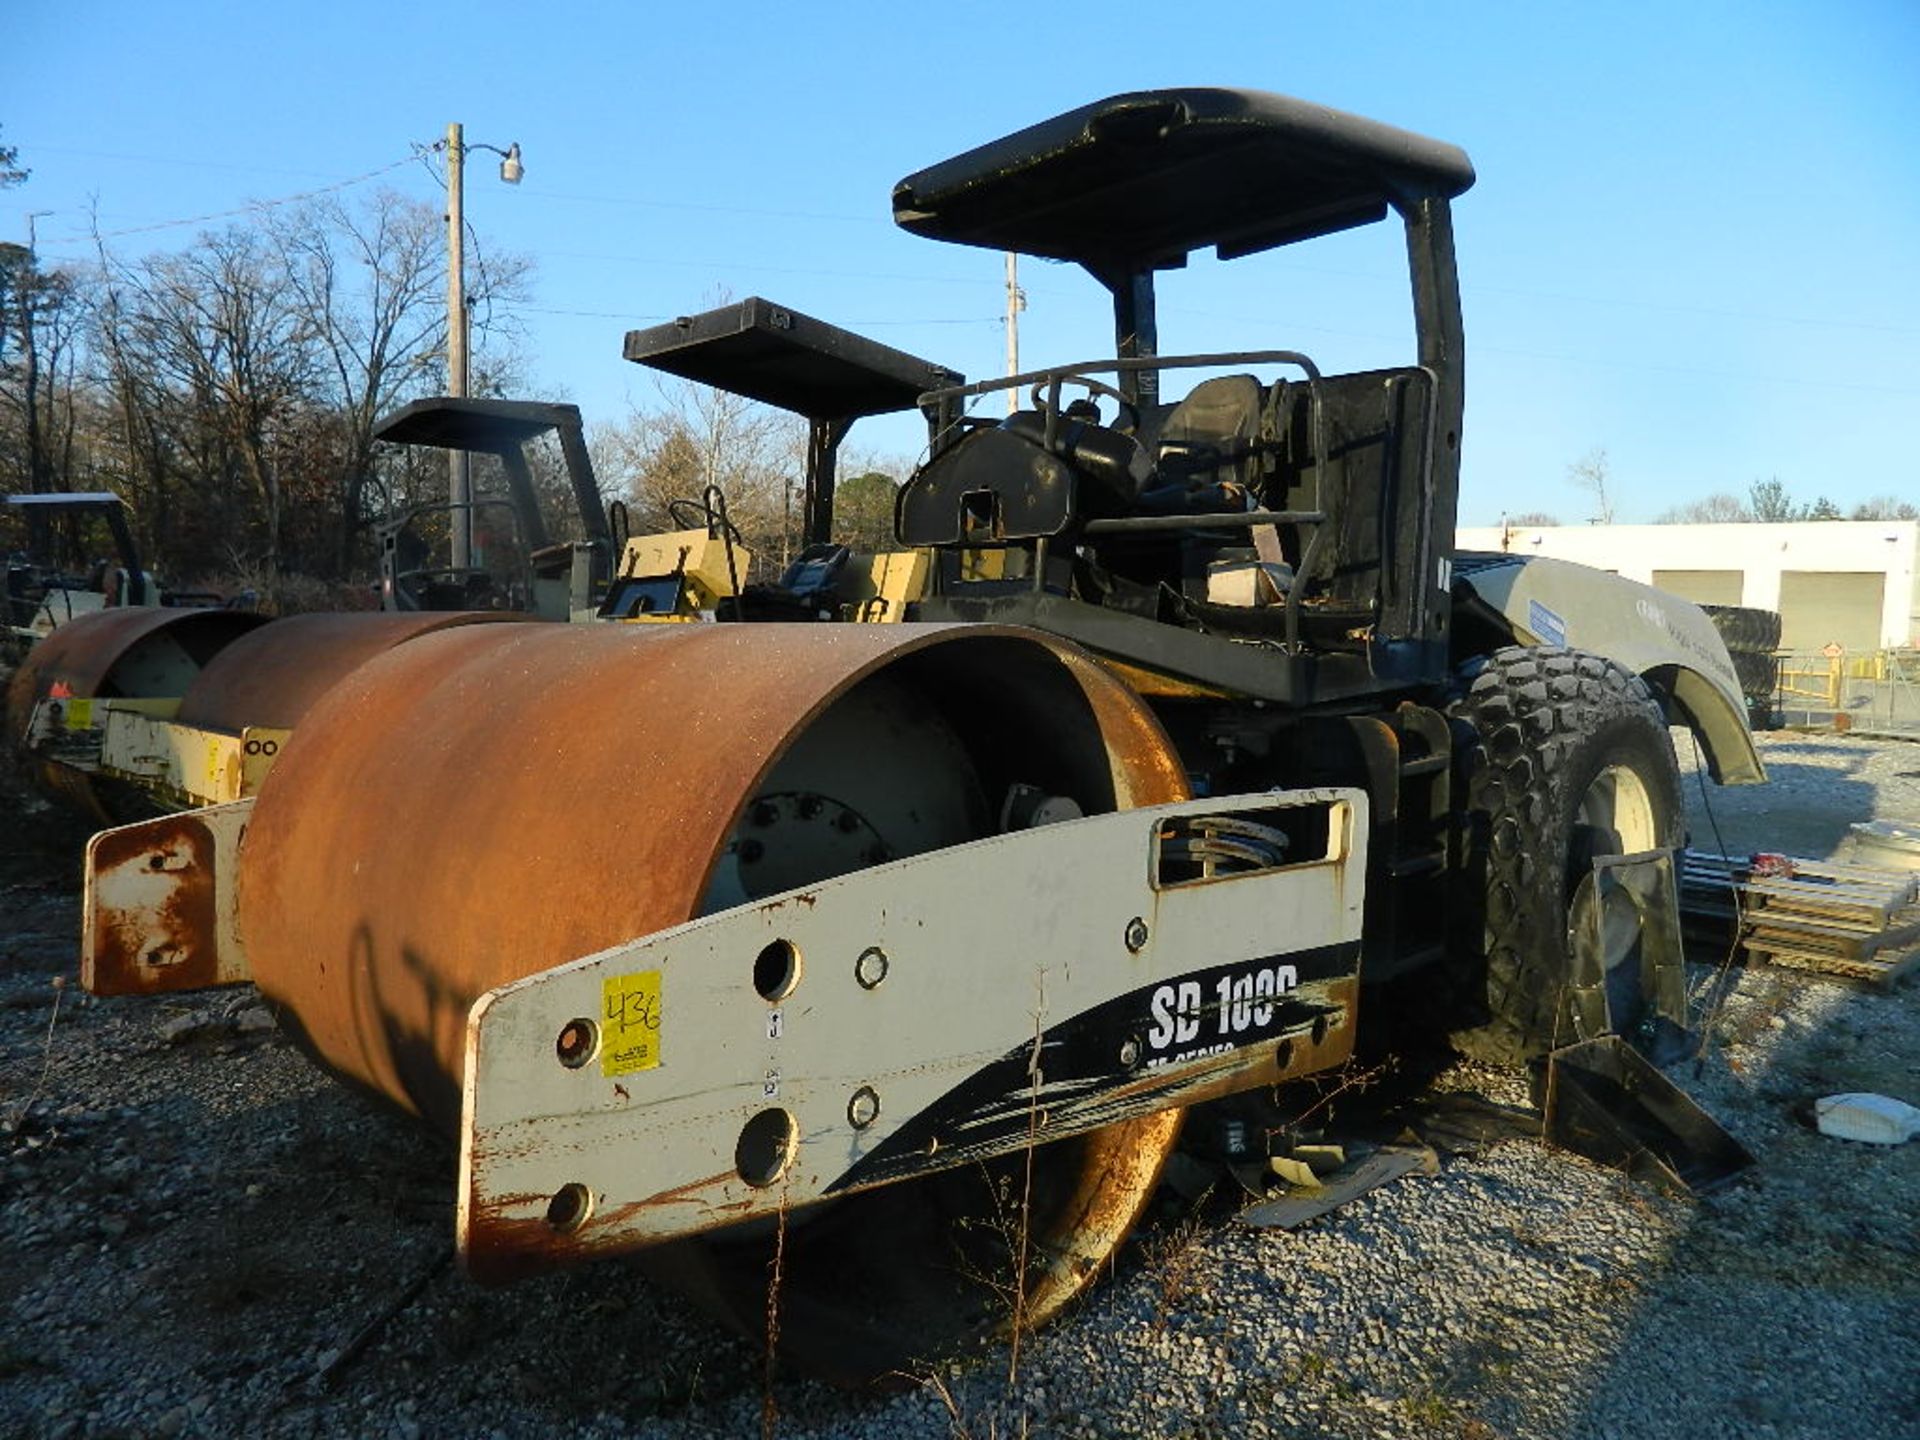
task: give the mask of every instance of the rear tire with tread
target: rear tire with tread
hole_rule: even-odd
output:
[[[1569,922],[1577,891],[1595,856],[1679,844],[1682,822],[1678,773],[1665,716],[1645,684],[1634,673],[1600,655],[1555,647],[1508,647],[1470,663],[1460,674],[1465,691],[1451,708],[1469,812],[1468,865],[1452,966],[1456,984],[1454,1045],[1470,1057],[1497,1064],[1519,1064],[1578,1038],[1567,991],[1573,963]],[[1638,989],[1636,976],[1609,976],[1609,993],[1631,998]]]
[[[1750,607],[1714,605],[1704,605],[1700,608],[1707,614],[1730,652],[1737,655],[1741,653],[1771,655],[1779,646],[1782,630],[1782,617],[1775,611]]]

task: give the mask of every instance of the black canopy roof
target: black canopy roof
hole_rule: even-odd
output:
[[[624,358],[816,419],[846,419],[914,408],[921,392],[962,382],[963,377],[944,367],[758,297],[626,335]]]
[[[28,508],[65,509],[73,510],[119,508],[126,503],[114,492],[39,492],[12,494],[1,497],[7,505]]]
[[[564,403],[445,397],[429,397],[412,402],[381,420],[374,429],[374,438],[402,444],[487,452],[518,450],[530,439],[569,424],[577,430],[581,423],[578,407]]]
[[[1472,164],[1460,148],[1317,104],[1259,91],[1193,88],[1130,92],[1083,106],[913,174],[894,187],[894,217],[902,227],[926,237],[1128,270],[1179,266],[1194,249],[1212,246],[1225,259],[1378,220],[1391,204],[1458,195],[1474,183]]]

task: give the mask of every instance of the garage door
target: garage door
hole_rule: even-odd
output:
[[[1744,574],[1741,570],[1666,570],[1654,569],[1651,576],[1652,586],[1699,604],[1738,605],[1742,602]]]
[[[1835,641],[1850,651],[1870,651],[1879,648],[1885,577],[1884,573],[1810,572],[1785,571],[1781,577],[1782,648],[1790,650],[1815,650]]]

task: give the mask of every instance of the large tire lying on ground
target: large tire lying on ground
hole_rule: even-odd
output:
[[[1590,1035],[1581,1033],[1569,991],[1574,969],[1572,923],[1593,900],[1592,859],[1679,844],[1682,819],[1678,774],[1665,716],[1642,680],[1610,659],[1573,649],[1509,647],[1470,663],[1460,672],[1464,690],[1451,709],[1470,819],[1467,871],[1452,964],[1457,986],[1453,1042],[1464,1054],[1493,1063],[1515,1065]],[[1610,932],[1603,959],[1615,1030],[1629,1033],[1641,1004],[1637,947]]]
[[[1751,698],[1771,700],[1777,685],[1778,661],[1772,654],[1730,650],[1730,656],[1743,693]]]
[[[1712,605],[1702,605],[1702,609],[1714,624],[1729,651],[1737,657],[1742,653],[1769,655],[1779,647],[1782,628],[1781,615],[1776,611],[1747,607]]]

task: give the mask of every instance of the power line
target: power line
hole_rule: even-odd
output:
[[[1005,323],[1002,316],[971,318],[901,319],[886,318],[872,319],[853,319],[843,322],[850,327],[857,326],[865,328],[904,325],[930,325],[985,326],[999,327]]]
[[[1504,295],[1517,298],[1744,320],[1811,328],[1847,329],[1899,335],[1920,334],[1920,328],[1851,320],[1819,319],[1619,297],[1601,297],[1463,282],[1463,293]],[[877,215],[775,209],[544,190],[538,192],[542,200],[726,215],[887,225],[891,222]],[[229,210],[113,230],[98,238],[109,239],[244,215],[356,185],[408,163],[403,159],[357,176],[273,200],[254,202]],[[32,149],[44,153],[252,173],[318,176],[321,172],[35,144]],[[776,273],[950,284],[975,284],[972,279],[733,265],[724,268]],[[1378,284],[1400,283],[1404,278],[1348,268],[1283,262],[1278,268],[1293,272],[1356,279]],[[548,251],[556,257],[691,268],[712,268],[699,262],[654,260],[577,252]],[[92,240],[90,233],[49,236],[49,243]],[[421,146],[410,158],[425,161],[442,146]]]
[[[1633,373],[1656,372],[1774,387],[1812,388],[1904,396],[1920,395],[1920,390],[1892,386],[1861,384],[1828,379],[1817,373],[1796,373],[1788,379],[1779,374],[1744,374],[1740,372],[1642,361],[1624,362],[1482,344],[1476,344],[1470,353],[1550,361],[1593,369],[1602,369]]]
[[[312,179],[326,179],[327,172],[292,168],[194,159],[172,154],[162,156],[144,155],[20,141],[20,148],[34,155],[49,154],[118,161],[176,168],[193,168],[242,173],[286,175]]]
[[[508,313],[526,313],[570,317],[593,318],[628,321],[667,321],[676,317],[665,314],[651,314],[616,312],[550,307],[512,302],[500,302],[498,308]]]
[[[553,191],[542,188],[537,192],[542,200],[557,200],[590,204],[770,218],[890,225],[892,220],[869,214],[797,211],[627,197],[617,197]]]
[[[1461,280],[1462,295],[1501,295],[1523,299],[1744,320],[1811,328],[1846,329],[1905,335],[1920,334],[1920,328],[1850,320],[1805,318],[1734,309],[1672,303],[1619,296],[1594,296],[1535,290]],[[1275,268],[1286,272],[1361,280],[1381,286],[1404,283],[1404,276],[1289,261],[1276,263]]]
[[[957,277],[854,270],[843,270],[773,266],[723,260],[680,260],[591,252],[576,252],[560,250],[543,250],[539,254],[555,258],[605,262],[631,266],[790,275],[925,284],[980,286],[983,282],[974,277]]]
[[[349,188],[413,162],[415,157],[410,155],[367,172],[319,187],[263,201],[253,201],[236,208],[114,230],[96,236],[88,232],[77,232],[50,238],[55,243],[111,239],[246,215]]]
[[[498,308],[504,311],[570,317],[659,322],[671,320],[678,316],[661,313],[613,312],[542,306],[517,302],[500,302]],[[951,325],[997,326],[1002,323],[998,317],[936,318],[889,318],[853,319],[837,322],[847,327],[873,328],[891,326]]]
[[[1560,302],[1757,321],[1764,323],[1816,328],[1863,330],[1891,334],[1920,334],[1920,329],[1849,320],[1817,319],[1766,314],[1758,312],[1612,297],[1601,298],[1478,284],[1462,288],[1474,294],[1502,294],[1524,299],[1551,300]]]

